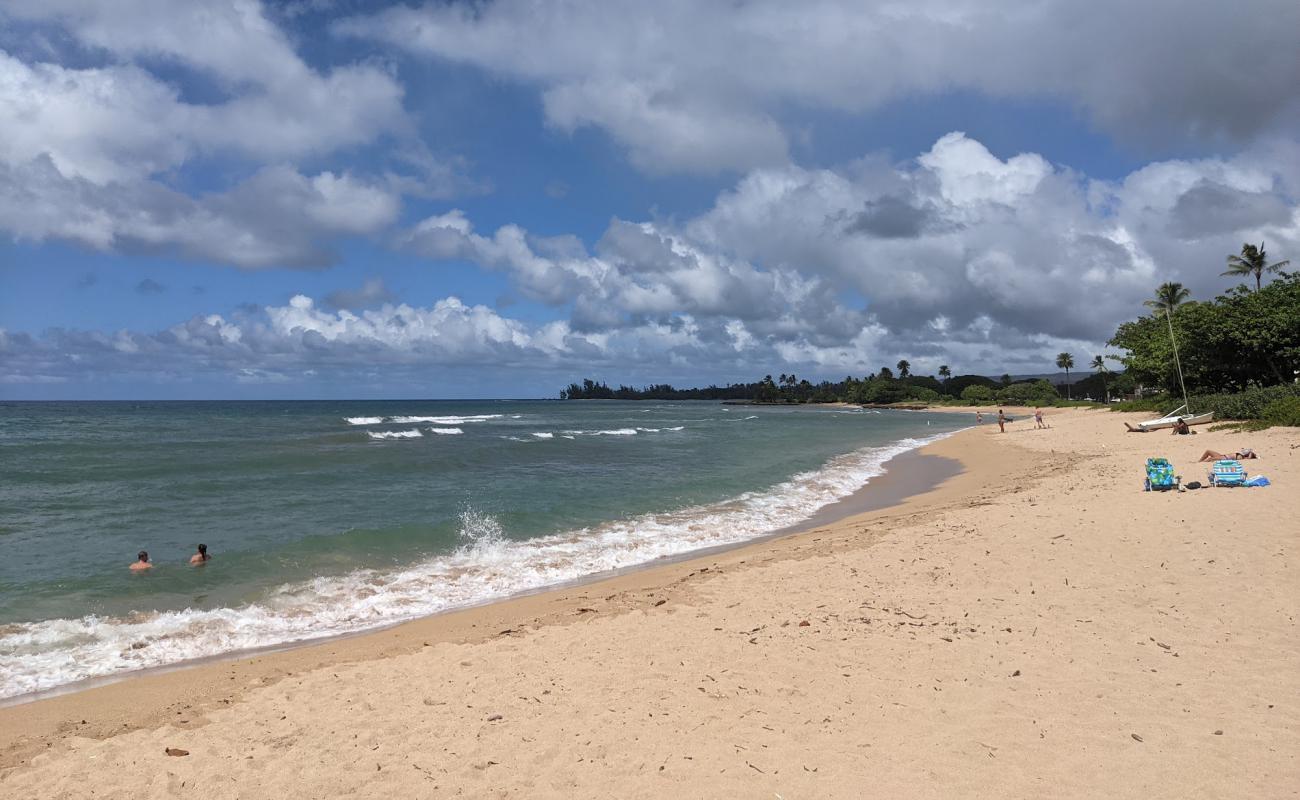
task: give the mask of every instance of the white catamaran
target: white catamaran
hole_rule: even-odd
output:
[[[1213,420],[1213,412],[1205,412],[1197,415],[1193,412],[1187,395],[1171,319],[1170,310],[1166,305],[1165,310],[1180,384],[1185,404],[1159,419],[1141,422],[1134,425],[1125,422],[1128,432],[1145,432],[1165,428],[1172,428],[1181,421],[1189,426],[1206,423]]]

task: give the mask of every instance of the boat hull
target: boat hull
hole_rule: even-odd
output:
[[[1190,426],[1211,422],[1214,416],[1212,411],[1200,414],[1170,416],[1133,425],[1126,424],[1130,431],[1137,432],[1147,432],[1160,429],[1171,428],[1181,420]]]

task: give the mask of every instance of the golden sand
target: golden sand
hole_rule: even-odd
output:
[[[1300,431],[1282,428],[1254,434],[1132,435],[1121,431],[1139,416],[1076,410],[1048,412],[1049,430],[1035,431],[1031,420],[967,431],[926,449],[963,462],[965,472],[904,503],[783,538],[594,583],[422,620],[370,635],[135,679],[0,711],[0,796],[10,798],[121,797],[845,797],[1294,797],[1300,784],[1300,572]],[[1167,455],[1185,478],[1204,480],[1201,450],[1230,451],[1250,446],[1262,455],[1247,468],[1273,480],[1269,488],[1143,493],[1144,457]]]

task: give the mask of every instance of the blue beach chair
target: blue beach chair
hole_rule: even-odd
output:
[[[1144,487],[1146,491],[1162,491],[1179,489],[1180,477],[1174,474],[1173,466],[1165,457],[1147,458],[1146,467],[1146,476]]]
[[[1247,481],[1247,474],[1245,468],[1237,459],[1225,459],[1213,462],[1209,478],[1210,484],[1214,486],[1244,486]]]

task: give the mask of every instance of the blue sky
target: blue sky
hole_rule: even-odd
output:
[[[1299,11],[1293,3],[1001,4],[931,0],[913,3],[435,3],[428,6],[322,2],[259,3],[0,1],[0,250],[0,398],[199,398],[551,396],[572,378],[688,384],[793,372],[813,378],[865,373],[907,357],[919,372],[1043,372],[1062,349],[1086,362],[1163,280],[1180,280],[1203,298],[1227,289],[1222,260],[1246,241],[1265,241],[1279,259],[1300,251]]]

